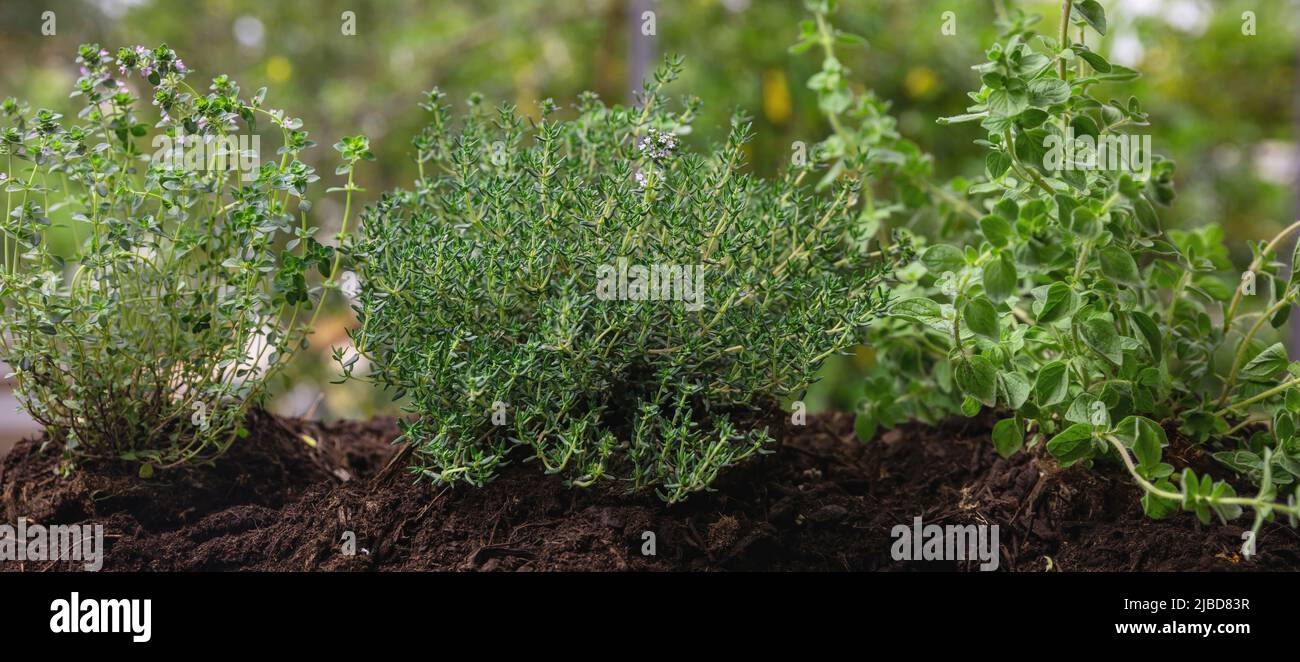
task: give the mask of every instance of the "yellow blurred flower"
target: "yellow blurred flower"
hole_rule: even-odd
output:
[[[923,66],[920,66],[911,68],[907,73],[904,80],[904,86],[908,94],[914,98],[919,98],[927,95],[936,88],[937,81],[937,77],[934,71],[927,67]]]
[[[292,66],[288,59],[282,56],[277,55],[272,57],[267,61],[266,68],[266,75],[270,82],[277,83],[282,83],[288,80],[292,74]]]
[[[784,124],[791,117],[791,99],[786,79],[782,70],[778,69],[769,69],[764,72],[762,79],[763,109],[766,116],[773,124]]]

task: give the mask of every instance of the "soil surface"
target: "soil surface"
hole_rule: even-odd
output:
[[[670,508],[653,497],[627,497],[608,487],[572,491],[528,462],[514,461],[487,488],[449,488],[414,482],[402,467],[394,420],[324,425],[256,415],[252,434],[214,466],[159,474],[144,481],[128,470],[92,466],[68,480],[54,476],[57,454],[34,440],[22,441],[0,464],[0,523],[14,524],[19,516],[40,524],[99,523],[105,528],[105,570],[974,570],[979,561],[927,562],[893,560],[893,528],[920,516],[925,524],[999,524],[1002,570],[1300,570],[1300,534],[1282,526],[1267,524],[1250,561],[1238,555],[1247,516],[1230,525],[1203,525],[1187,512],[1156,522],[1141,514],[1137,490],[1118,466],[1060,469],[1051,458],[1030,450],[1002,460],[991,448],[988,419],[955,420],[936,428],[908,424],[863,445],[853,438],[851,416],[814,416],[807,427],[788,429],[777,451],[726,473],[712,491]],[[0,570],[49,570],[72,564],[2,562]],[[655,555],[645,555],[646,532],[654,533]],[[1187,463],[1200,464],[1196,449],[1183,448]],[[346,554],[353,535],[356,554]]]

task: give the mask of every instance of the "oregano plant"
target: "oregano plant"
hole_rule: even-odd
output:
[[[780,402],[804,392],[824,359],[852,347],[888,301],[882,278],[907,252],[906,243],[879,248],[872,229],[857,222],[862,183],[838,178],[819,193],[805,182],[817,163],[792,164],[781,178],[768,181],[745,172],[745,145],[752,135],[749,119],[737,114],[724,144],[699,153],[686,145],[699,101],[691,98],[674,110],[663,91],[680,73],[681,60],[670,58],[642,92],[639,107],[606,106],[590,92],[579,99],[567,120],[550,100],[529,120],[507,105],[490,112],[475,95],[463,119],[456,120],[437,89],[428,95],[429,126],[412,142],[420,174],[412,189],[393,191],[365,212],[353,252],[361,286],[354,355],[338,357],[348,374],[367,356],[371,372],[357,375],[393,391],[415,417],[402,425],[417,474],[441,483],[484,484],[509,460],[530,462],[578,487],[608,480],[628,491],[653,490],[673,503],[709,486],[723,469],[767,449]]]
[[[965,114],[941,119],[941,125],[976,121],[987,134],[977,143],[987,151],[984,179],[959,187],[966,204],[951,205],[947,234],[921,251],[919,261],[903,270],[890,318],[872,337],[881,364],[867,387],[858,427],[868,437],[877,427],[916,417],[933,420],[958,410],[971,416],[986,408],[1002,414],[991,432],[996,449],[1005,456],[1041,444],[1063,466],[1109,462],[1122,465],[1142,491],[1142,506],[1150,517],[1163,518],[1181,507],[1205,521],[1234,519],[1250,508],[1255,514],[1253,529],[1282,514],[1294,525],[1300,512],[1299,364],[1290,363],[1282,344],[1264,342],[1264,330],[1282,325],[1300,290],[1295,268],[1283,279],[1275,254],[1299,225],[1252,247],[1255,258],[1244,278],[1233,275],[1219,227],[1179,231],[1162,229],[1157,210],[1173,201],[1173,163],[1156,155],[1143,131],[1149,120],[1138,99],[1107,98],[1102,92],[1139,76],[1137,71],[1109,62],[1087,44],[1090,37],[1107,32],[1105,12],[1096,0],[1065,1],[1059,25],[1051,35],[1034,31],[1039,18],[1014,8],[1002,20],[1002,37],[975,68],[982,82]],[[1167,429],[1174,429],[1254,485],[1253,495],[1239,495],[1231,483],[1171,464]],[[1250,298],[1266,300],[1260,312],[1242,312]],[[1253,534],[1244,551],[1253,554]]]
[[[342,254],[316,240],[309,189],[320,178],[300,157],[313,143],[299,120],[265,106],[265,87],[249,97],[227,75],[216,76],[203,92],[190,85],[191,72],[168,46],[123,48],[113,53],[92,44],[79,48],[80,75],[72,95],[85,103],[74,120],[9,99],[3,103],[0,134],[5,213],[0,222],[4,263],[0,273],[0,360],[8,364],[22,405],[66,454],[65,470],[86,459],[137,462],[144,477],[171,466],[214,459],[242,434],[246,411],[264,396],[267,380],[304,346],[323,291],[334,286]],[[371,156],[363,137],[341,141],[349,207],[353,191],[352,166]],[[280,136],[277,152],[261,161],[259,125],[268,125]],[[140,94],[151,100],[152,112],[137,110]]]

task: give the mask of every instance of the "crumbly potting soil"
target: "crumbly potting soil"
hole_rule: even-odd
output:
[[[39,524],[103,523],[107,570],[917,570],[974,570],[979,561],[931,562],[894,561],[892,528],[920,516],[926,524],[998,524],[1002,570],[1300,570],[1300,535],[1280,525],[1266,525],[1251,561],[1238,555],[1247,516],[1230,525],[1203,525],[1187,512],[1156,522],[1141,514],[1137,489],[1117,466],[1058,468],[1052,459],[1032,450],[1004,460],[992,452],[988,419],[954,420],[935,428],[912,424],[886,433],[867,445],[855,440],[849,415],[813,417],[806,428],[789,427],[776,451],[726,473],[712,493],[697,494],[682,505],[666,506],[653,496],[628,497],[610,485],[586,490],[570,489],[519,457],[485,488],[446,488],[415,481],[402,467],[394,420],[326,425],[254,415],[252,433],[214,466],[164,472],[142,481],[130,467],[90,467],[68,479],[56,477],[57,453],[33,439],[19,443],[0,465],[0,522],[14,523],[20,516]],[[1210,466],[1199,450],[1183,445],[1174,457],[1200,471]],[[0,570],[49,570],[60,563],[0,562]],[[355,535],[355,555],[344,554],[347,531]],[[653,533],[655,555],[645,555],[647,532]]]

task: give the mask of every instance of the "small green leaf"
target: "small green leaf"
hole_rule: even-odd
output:
[[[1079,423],[1071,426],[1055,436],[1047,444],[1047,449],[1060,463],[1063,467],[1067,467],[1079,461],[1090,458],[1093,453],[1092,441],[1094,428],[1090,424]]]
[[[1019,410],[1028,399],[1032,389],[1030,382],[1025,376],[1014,372],[999,373],[999,379],[1004,397],[1006,406],[1013,410]]]
[[[996,180],[1002,177],[1011,167],[1012,161],[1009,155],[1001,151],[997,151],[989,154],[986,158],[986,173],[990,180]]]
[[[1071,288],[1063,282],[1056,281],[1042,291],[1042,295],[1037,304],[1037,323],[1042,324],[1048,324],[1063,318],[1073,312],[1074,305],[1074,294]],[[1039,296],[1039,290],[1035,289],[1035,295]]]
[[[1078,14],[1079,17],[1101,35],[1107,34],[1107,20],[1105,14],[1104,9],[1098,0],[1081,0],[1074,5],[1074,9]]]
[[[1160,463],[1162,450],[1168,443],[1165,431],[1153,420],[1139,416],[1128,416],[1116,427],[1115,436],[1127,447],[1132,449],[1144,474],[1149,477]]]
[[[998,421],[993,427],[992,438],[996,450],[1002,457],[1006,458],[1023,448],[1024,430],[1014,417]]]
[[[1135,285],[1139,283],[1139,271],[1131,252],[1113,244],[1102,248],[1099,252],[1099,257],[1103,274],[1110,279],[1126,284]]]
[[[1064,401],[1068,392],[1069,383],[1067,365],[1061,361],[1054,361],[1041,367],[1034,383],[1034,393],[1036,401],[1039,407],[1047,407]]]
[[[910,298],[902,299],[894,303],[889,310],[891,315],[907,319],[924,324],[933,324],[936,320],[942,321],[942,309],[939,303],[924,297],[912,297]]]
[[[1030,105],[1037,107],[1045,107],[1064,103],[1070,99],[1070,85],[1059,78],[1040,78],[1030,82],[1029,86],[1030,98]]]
[[[1141,311],[1132,311],[1130,315],[1135,325],[1146,341],[1155,363],[1159,363],[1162,359],[1162,347],[1163,343],[1159,328],[1154,320],[1148,315]]]
[[[1016,266],[1008,254],[1004,253],[997,258],[990,260],[984,267],[982,273],[983,284],[986,292],[990,299],[1001,302],[1007,299],[1014,291],[1017,281]]]
[[[1009,242],[1012,232],[1012,227],[1009,221],[1001,216],[995,215],[989,215],[982,218],[979,223],[981,232],[990,243],[999,248],[1005,247]]]
[[[1242,377],[1255,380],[1266,379],[1287,368],[1289,361],[1285,347],[1279,342],[1270,346],[1250,360],[1241,368],[1240,373]]]
[[[1145,514],[1153,519],[1163,519],[1177,510],[1178,506],[1177,501],[1157,496],[1148,492],[1144,492],[1141,502]],[[1167,479],[1161,479],[1153,484],[1160,489],[1176,493],[1177,488]]]
[[[921,261],[930,273],[937,275],[947,272],[960,270],[965,265],[965,261],[962,251],[956,247],[945,244],[936,244],[927,248],[922,255]]]
[[[1011,117],[1017,115],[1030,106],[1030,96],[1022,89],[1014,91],[1007,89],[996,89],[991,92],[988,99],[988,108],[995,116]]]
[[[1113,323],[1103,318],[1092,318],[1083,322],[1080,326],[1080,335],[1085,345],[1117,366],[1123,362],[1122,348],[1118,333]]]
[[[859,441],[866,442],[870,441],[876,436],[877,428],[877,423],[874,417],[864,412],[859,412],[856,416],[854,430]]]
[[[1000,336],[998,316],[994,306],[986,297],[978,296],[968,302],[963,311],[963,317],[968,327],[974,332],[996,341]]]
[[[975,399],[986,406],[992,407],[996,405],[997,395],[997,372],[995,367],[988,359],[981,355],[973,355],[958,360],[954,374],[958,386],[964,394]]]

